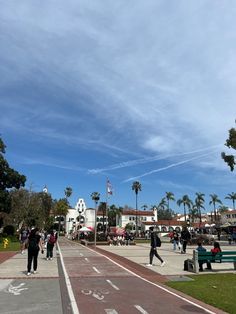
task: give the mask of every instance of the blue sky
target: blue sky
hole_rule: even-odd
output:
[[[73,207],[80,196],[85,199],[87,206],[93,206],[90,196],[93,191],[101,192],[101,201],[105,201],[106,177],[110,179],[115,193],[108,201],[119,206],[129,205],[135,207],[135,195],[131,188],[133,181],[138,180],[142,185],[142,191],[139,195],[139,206],[157,204],[167,191],[173,192],[177,200],[187,193],[192,200],[197,192],[205,193],[207,208],[210,193],[216,193],[226,206],[232,204],[223,198],[235,190],[235,176],[221,159],[220,153],[227,150],[224,144],[230,128],[235,126],[236,110],[236,1],[183,1],[179,0],[165,1],[152,0],[146,1],[109,0],[97,1],[82,0],[26,1],[0,1],[0,74],[0,133],[7,147],[6,158],[12,167],[28,177],[26,187],[40,192],[45,184],[54,198],[64,197],[64,188],[71,185],[73,192],[70,202]],[[183,211],[175,205],[170,204],[175,211]]]

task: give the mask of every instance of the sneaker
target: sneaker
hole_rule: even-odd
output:
[[[37,274],[37,271],[33,271],[34,274]]]
[[[50,258],[46,258],[47,262],[49,259]]]
[[[31,274],[31,272],[29,272],[28,271],[27,276],[30,276]]]
[[[152,264],[148,264],[145,266],[150,266],[148,267],[154,266]]]
[[[161,267],[163,267],[166,263],[164,260],[161,264]]]
[[[52,260],[52,258],[49,259]]]

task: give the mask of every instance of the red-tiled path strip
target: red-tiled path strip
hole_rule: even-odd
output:
[[[118,263],[122,266],[133,272],[143,278],[155,284],[157,284],[166,288],[165,283],[170,280],[165,276],[157,273],[145,267],[116,254],[106,251],[98,247],[95,247],[97,248],[91,246],[91,248],[95,250],[95,251],[104,255],[110,258],[114,261]],[[209,310],[216,314],[225,314],[227,313],[223,311],[203,302],[183,293],[174,289],[168,286],[168,290],[173,292],[187,299],[192,302],[197,304],[203,307],[204,308]],[[199,310],[199,313],[201,313],[201,310]]]
[[[111,252],[108,252],[104,250],[97,247],[96,246],[96,251],[110,258],[121,265],[122,266],[133,272],[141,277],[146,279],[154,283],[165,283],[170,280],[165,276],[157,273],[145,267],[127,259],[127,258],[117,255]]]
[[[3,263],[3,262],[17,254],[17,253],[15,250],[14,252],[10,251],[1,251],[0,254],[0,264]]]

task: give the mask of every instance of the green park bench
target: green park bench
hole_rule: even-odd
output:
[[[232,262],[234,265],[234,270],[236,270],[236,251],[223,251],[216,254],[215,255],[210,252],[203,252],[205,251],[198,252],[197,250],[193,250],[193,257],[192,270],[193,272],[198,273],[199,271],[199,261],[208,261],[211,263],[227,263]]]

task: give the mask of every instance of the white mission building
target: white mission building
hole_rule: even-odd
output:
[[[94,228],[95,218],[95,210],[92,208],[87,208],[85,202],[83,198],[79,198],[75,206],[75,208],[71,208],[68,210],[68,214],[66,216],[65,226],[65,230],[67,234],[84,226]]]

